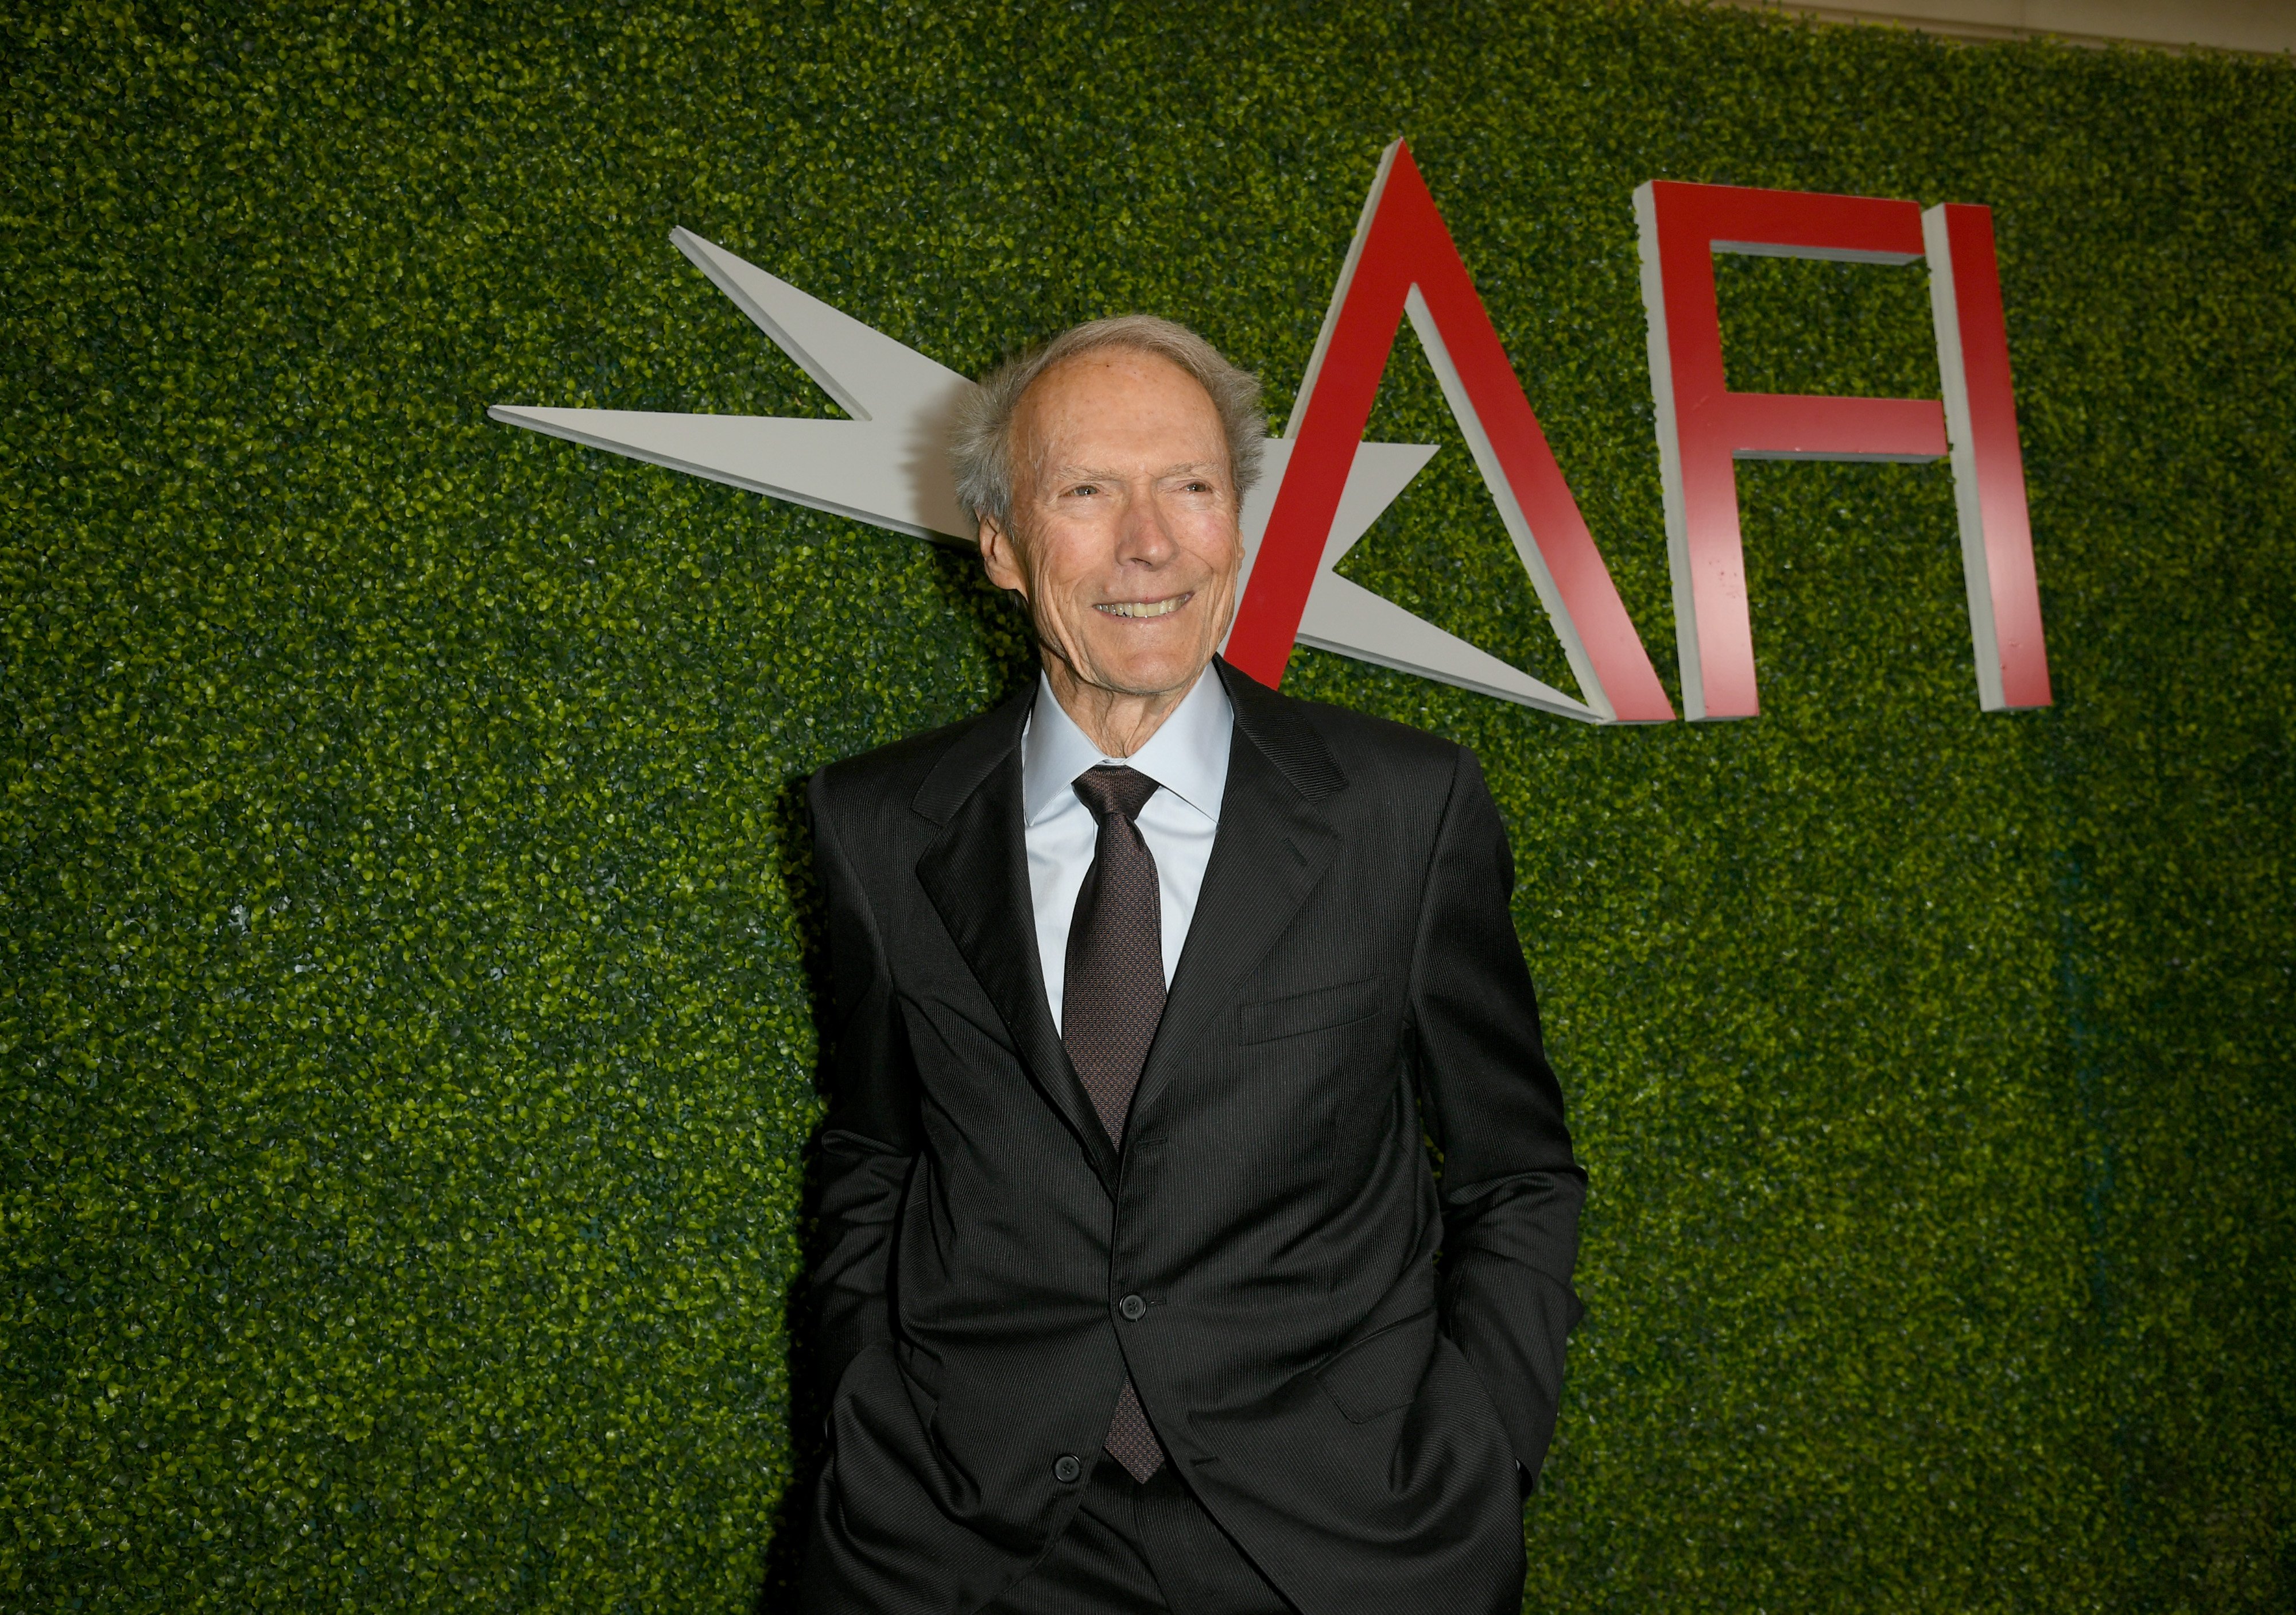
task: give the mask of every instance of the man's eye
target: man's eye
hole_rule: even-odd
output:
[[[1101,491],[1100,485],[1088,483],[1073,486],[1069,491],[1070,496],[1096,495]]]

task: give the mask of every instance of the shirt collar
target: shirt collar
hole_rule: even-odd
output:
[[[1208,666],[1183,701],[1137,753],[1128,758],[1106,758],[1059,704],[1041,671],[1036,700],[1022,738],[1024,824],[1035,824],[1075,799],[1071,783],[1087,769],[1103,762],[1124,763],[1146,775],[1217,824],[1223,799],[1233,735],[1234,709],[1217,670]]]

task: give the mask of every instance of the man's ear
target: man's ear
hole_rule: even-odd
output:
[[[1016,546],[1004,525],[992,516],[983,515],[979,518],[978,541],[986,575],[995,586],[1027,596],[1026,581]]]

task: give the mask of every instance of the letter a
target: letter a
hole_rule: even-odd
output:
[[[1462,259],[1403,141],[1385,152],[1285,432],[1292,445],[1226,652],[1236,667],[1271,685],[1279,682],[1328,558],[1325,553],[1400,321],[1407,312],[1527,572],[1554,627],[1586,701],[1539,701],[1534,704],[1600,722],[1665,722],[1675,715]],[[1418,662],[1367,645],[1350,649],[1398,666]]]

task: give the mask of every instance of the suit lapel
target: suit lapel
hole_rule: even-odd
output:
[[[943,824],[941,832],[921,857],[915,868],[920,882],[958,948],[1012,1034],[1031,1079],[1076,1134],[1095,1171],[1112,1192],[1118,1159],[1054,1026],[1038,957],[1023,829],[1020,731],[1029,706],[1025,696],[992,714],[955,746],[920,790],[915,807]]]
[[[1253,969],[1286,930],[1331,865],[1338,838],[1316,805],[1346,783],[1320,738],[1283,699],[1222,663],[1214,663],[1227,686],[1237,721],[1217,837],[1161,1021],[1134,1101],[1132,1115],[1142,1117],[1200,1039],[1213,1030]]]

